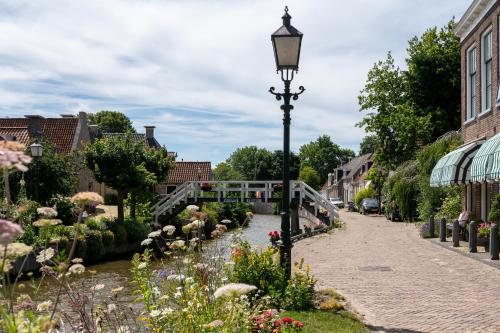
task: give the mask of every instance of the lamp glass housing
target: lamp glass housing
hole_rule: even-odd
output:
[[[34,143],[30,145],[31,155],[34,157],[41,157],[43,153],[43,146],[39,143]]]

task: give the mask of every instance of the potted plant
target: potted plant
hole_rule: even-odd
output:
[[[484,223],[480,223],[477,232],[477,238],[478,236],[477,244],[485,247],[485,251],[489,251],[489,240],[492,224],[493,223],[482,222]]]
[[[280,235],[278,231],[272,231],[268,233],[269,238],[270,236],[270,241],[273,247],[277,247],[277,243],[280,239]]]
[[[310,234],[312,231],[312,229],[310,225],[309,224],[305,224],[304,226],[304,230],[306,234]]]

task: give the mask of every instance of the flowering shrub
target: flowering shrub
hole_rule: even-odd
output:
[[[491,229],[493,224],[492,223],[482,222],[484,223],[479,224],[477,233],[478,239],[482,239],[487,240],[490,236]]]
[[[273,333],[282,332],[301,332],[304,325],[299,320],[294,320],[289,317],[279,318],[279,312],[275,309],[271,309],[269,310],[265,310],[260,314],[253,318],[253,324],[252,333]]]
[[[295,273],[291,278],[287,285],[283,295],[282,304],[282,308],[290,310],[307,310],[314,307],[314,303],[316,279],[311,275],[309,266],[307,265],[304,270],[304,262],[302,258],[300,262],[295,264]]]

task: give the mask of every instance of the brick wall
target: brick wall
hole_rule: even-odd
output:
[[[461,50],[461,106],[462,128],[462,139],[465,144],[478,138],[485,137],[489,138],[496,134],[500,129],[500,107],[496,108],[496,99],[498,86],[499,66],[499,61],[498,56],[499,50],[498,17],[500,14],[500,3],[497,2],[478,25],[465,39],[462,43]],[[490,27],[492,27],[492,99],[491,103],[492,107],[492,111],[483,116],[479,116],[482,107],[481,84],[482,80],[481,75],[481,34]],[[467,108],[467,97],[466,93],[467,89],[467,51],[472,45],[476,45],[476,68],[477,68],[475,85],[476,91],[476,118],[466,124],[463,124],[466,116]]]

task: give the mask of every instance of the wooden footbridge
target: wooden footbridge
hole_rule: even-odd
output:
[[[261,202],[268,203],[281,201],[282,181],[189,181],[177,187],[172,193],[163,195],[159,201],[151,208],[157,224],[165,224],[170,217],[174,216],[191,204],[198,204],[206,202],[245,202],[250,203]],[[329,227],[333,225],[333,219],[338,217],[338,208],[332,204],[315,190],[301,181],[291,181],[290,186],[292,235],[299,237],[299,211],[302,211],[301,216],[310,220],[314,223],[319,220]]]

